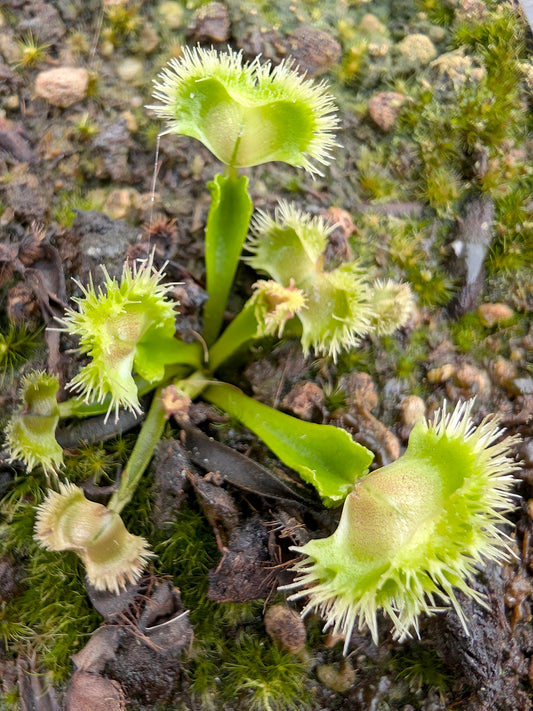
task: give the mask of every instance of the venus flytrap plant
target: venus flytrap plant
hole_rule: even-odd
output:
[[[347,262],[328,270],[325,259],[328,235],[333,230],[320,218],[302,214],[287,203],[281,203],[274,218],[260,212],[253,224],[253,237],[248,246],[251,255],[247,259],[251,266],[261,272],[265,272],[285,288],[297,289],[303,294],[306,308],[298,309],[297,316],[301,326],[301,343],[305,354],[312,348],[315,352],[336,357],[342,350],[354,347],[362,336],[374,332],[381,335],[391,333],[407,322],[413,303],[410,289],[406,284],[380,283],[370,284],[358,262]]]
[[[21,460],[30,471],[40,464],[46,475],[56,474],[63,463],[63,451],[55,438],[55,432],[59,419],[59,410],[56,396],[59,389],[59,383],[57,378],[49,375],[42,371],[34,371],[23,377],[21,384],[21,406],[18,412],[14,414],[8,424],[5,432],[7,449],[10,455],[10,461]]]
[[[282,589],[291,591],[290,601],[308,597],[302,615],[315,611],[326,620],[325,628],[345,637],[344,653],[348,650],[353,627],[369,626],[375,644],[378,640],[377,611],[382,609],[392,620],[395,638],[402,640],[414,630],[418,635],[418,615],[438,611],[437,601],[454,607],[467,633],[468,623],[455,594],[455,588],[483,605],[483,597],[469,585],[477,564],[485,560],[504,561],[509,553],[507,537],[500,527],[507,522],[503,514],[512,508],[513,474],[518,468],[511,456],[511,448],[517,439],[510,437],[502,441],[496,417],[487,417],[475,428],[471,415],[473,400],[459,405],[450,414],[443,405],[431,424],[423,419],[413,428],[406,453],[392,464],[374,471],[357,481],[345,501],[339,526],[330,538],[314,540],[292,550],[305,556],[295,564],[296,581]]]
[[[303,480],[315,487],[326,506],[337,506],[344,500],[356,481],[366,473],[373,459],[373,453],[353,440],[346,431],[336,427],[303,421],[269,407],[247,396],[238,389],[225,383],[212,383],[203,391],[202,396],[242,422],[261,438],[282,461],[300,474]]]
[[[152,108],[169,122],[167,132],[198,138],[227,168],[210,183],[212,202],[207,222],[205,251],[208,299],[204,317],[208,352],[205,361],[199,344],[181,343],[175,336],[175,307],[161,270],[154,270],[151,259],[137,267],[125,266],[119,282],[105,273],[104,288],[85,287],[61,322],[63,330],[79,338],[79,351],[89,359],[69,385],[76,398],[56,404],[56,384],[42,378],[42,401],[28,396],[28,412],[17,413],[8,428],[10,454],[52,472],[61,464],[61,451],[52,434],[59,417],[81,416],[124,409],[140,413],[140,394],[154,390],[152,402],[116,491],[106,507],[87,500],[79,488],[64,483],[39,506],[35,535],[42,545],[53,550],[74,550],[84,561],[90,581],[98,588],[116,591],[139,576],[149,555],[146,541],[127,532],[120,517],[148,465],[165,426],[166,394],[194,398],[200,395],[239,420],[259,436],[279,458],[316,489],[327,507],[345,503],[339,528],[329,539],[313,540],[295,551],[305,556],[294,568],[299,575],[291,587],[293,599],[310,596],[303,614],[315,610],[326,617],[326,626],[348,639],[355,625],[367,624],[377,640],[376,610],[382,609],[392,618],[399,639],[416,630],[419,613],[435,611],[437,598],[459,610],[454,587],[479,600],[468,584],[476,563],[483,559],[501,560],[505,553],[504,536],[498,528],[510,503],[514,466],[508,454],[513,438],[501,445],[496,420],[486,419],[476,430],[470,416],[472,404],[461,405],[450,415],[443,409],[431,425],[422,420],[413,430],[406,454],[391,465],[369,473],[373,455],[342,429],[299,420],[254,400],[229,384],[214,380],[214,374],[243,346],[258,339],[298,333],[304,350],[335,357],[367,334],[387,335],[407,322],[412,308],[412,293],[407,285],[371,280],[357,261],[330,268],[325,256],[330,228],[321,218],[306,216],[283,202],[273,218],[260,212],[253,223],[248,263],[269,278],[259,280],[242,310],[219,337],[225,305],[248,230],[252,207],[245,178],[238,170],[276,159],[312,172],[328,161],[337,122],[333,101],[323,86],[301,78],[288,62],[278,66],[243,63],[241,54],[189,49],[161,73],[154,96],[163,103]],[[40,432],[47,451],[37,448]]]
[[[226,361],[240,348],[251,341],[274,335],[281,338],[286,325],[303,309],[307,308],[306,303],[306,297],[302,290],[296,288],[291,280],[287,288],[273,280],[260,280],[253,285],[254,293],[224,331],[209,351],[208,367],[210,372],[214,373],[222,363]]]
[[[273,68],[269,62],[261,64],[258,57],[251,63],[243,63],[242,52],[219,53],[214,50],[184,48],[182,57],[170,61],[155,83],[154,98],[162,103],[148,107],[167,120],[166,132],[198,138],[226,167],[225,174],[216,176],[209,184],[212,200],[206,231],[206,286],[209,297],[204,314],[205,331],[204,336],[208,344],[212,344],[220,331],[227,299],[248,230],[252,207],[245,176],[238,177],[238,170],[272,161],[281,161],[315,174],[320,172],[316,164],[328,164],[331,150],[336,144],[332,135],[338,124],[333,99],[322,83],[315,83],[300,76],[291,62],[284,62]]]
[[[95,289],[92,283],[86,288],[79,284],[84,296],[73,298],[79,309],[69,309],[61,322],[64,331],[79,337],[79,351],[90,356],[90,360],[71,381],[68,387],[86,401],[96,400],[100,404],[108,399],[108,414],[114,409],[116,418],[121,407],[140,414],[137,383],[133,376],[133,370],[147,382],[156,384],[163,379],[166,365],[174,363],[200,365],[199,344],[185,344],[175,338],[175,303],[168,298],[172,285],[161,283],[163,272],[154,270],[150,259],[134,267],[125,264],[120,281],[110,277],[104,267],[104,289]]]
[[[298,333],[305,353],[310,350],[336,358],[341,351],[355,346],[361,337],[368,334],[388,335],[406,323],[413,309],[412,292],[407,284],[396,284],[390,280],[370,282],[358,262],[348,262],[328,271],[325,265],[325,253],[329,233],[334,229],[320,218],[303,214],[284,201],[279,207],[274,218],[260,212],[252,224],[252,238],[247,245],[251,256],[246,259],[258,271],[266,272],[273,279],[257,281],[252,296],[209,351],[209,368],[212,373],[238,349],[247,342],[276,333],[279,338],[290,323],[291,333]]]
[[[175,339],[175,304],[170,298],[171,285],[161,284],[162,272],[153,268],[151,258],[136,266],[125,264],[120,281],[111,278],[104,267],[105,287],[96,290],[92,283],[86,288],[80,285],[84,296],[74,298],[78,308],[68,310],[61,322],[62,330],[80,338],[79,350],[90,358],[70,384],[71,389],[80,393],[87,403],[80,403],[80,397],[58,404],[56,398],[59,386],[58,379],[38,372],[24,378],[22,391],[23,409],[11,419],[6,431],[7,448],[12,459],[22,459],[30,470],[40,463],[47,474],[55,472],[62,463],[62,449],[55,439],[55,429],[60,417],[85,416],[115,409],[117,419],[120,406],[139,414],[139,393],[153,389],[172,373],[182,376],[202,363],[200,343],[187,344]],[[127,582],[137,578],[148,555],[145,542],[128,533],[119,515],[124,506],[129,502],[162,434],[165,420],[158,389],[121,479],[120,485],[107,507],[87,501],[80,490],[60,484],[60,493],[50,492],[38,515],[37,540],[52,550],[76,550],[86,564],[88,578],[96,588],[116,591]]]
[[[117,593],[128,583],[136,582],[151,555],[146,540],[128,532],[118,513],[101,504],[90,501],[86,498],[82,489],[71,484],[60,484],[59,492],[50,491],[42,504],[38,506],[35,528],[35,537],[45,549],[56,551],[73,551],[78,554],[84,563],[89,581],[98,590],[108,590]]]

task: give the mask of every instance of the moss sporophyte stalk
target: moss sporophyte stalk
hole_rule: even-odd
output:
[[[513,438],[502,442],[495,418],[488,418],[474,428],[471,402],[459,405],[451,414],[443,407],[431,424],[422,419],[413,430],[406,453],[391,465],[369,472],[374,455],[341,428],[299,420],[255,400],[217,377],[238,351],[264,338],[298,337],[304,352],[335,358],[368,335],[388,335],[406,323],[413,308],[410,286],[373,278],[357,260],[330,267],[325,256],[332,227],[283,201],[272,216],[258,211],[250,227],[252,203],[240,168],[277,160],[314,172],[331,158],[337,124],[334,101],[325,86],[302,78],[290,64],[243,63],[241,54],[188,48],[159,75],[154,96],[163,103],[151,108],[168,121],[168,132],[197,138],[227,166],[209,185],[212,200],[206,228],[205,255],[207,291],[204,342],[184,343],[174,335],[179,309],[162,269],[155,270],[151,259],[125,268],[117,281],[104,270],[104,286],[80,285],[82,292],[60,322],[61,330],[79,339],[79,353],[87,360],[68,386],[76,397],[57,403],[58,379],[44,373],[31,374],[22,382],[21,406],[7,427],[7,444],[12,460],[20,460],[28,468],[60,475],[64,455],[54,436],[58,420],[122,411],[141,412],[141,395],[154,394],[117,488],[106,506],[88,500],[81,489],[66,480],[47,494],[37,511],[35,538],[49,550],[74,550],[84,562],[89,580],[95,587],[115,591],[138,579],[149,556],[149,543],[126,529],[120,515],[147,469],[170,412],[199,396],[249,427],[284,463],[315,488],[326,507],[344,506],[339,527],[333,535],[294,550],[303,557],[295,564],[296,580],[288,587],[292,599],[309,598],[302,612],[315,611],[325,617],[327,627],[345,636],[347,650],[353,626],[367,625],[377,641],[377,611],[388,613],[399,639],[418,629],[418,614],[435,612],[439,602],[454,606],[466,626],[454,589],[483,602],[469,584],[475,565],[482,560],[501,560],[505,557],[504,513],[510,506],[514,466],[510,454]],[[248,232],[246,260],[259,274],[251,296],[224,331],[222,317]]]

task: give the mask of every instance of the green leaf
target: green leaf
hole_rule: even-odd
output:
[[[150,382],[162,380],[164,376],[165,366],[171,364],[190,365],[197,368],[202,366],[202,348],[200,342],[186,343],[175,338],[174,336],[170,337],[159,329],[151,329],[137,345],[134,363],[136,372],[144,379]]]
[[[208,344],[213,342],[220,331],[228,296],[234,277],[247,233],[252,212],[252,202],[248,192],[248,179],[244,176],[239,177],[232,172],[223,176],[219,174],[208,184],[212,199],[206,230],[205,258],[206,264],[206,285],[209,298],[204,309],[204,336]]]
[[[202,396],[237,419],[259,436],[276,455],[287,465],[297,471],[304,480],[315,487],[326,506],[332,507],[340,504],[348,494],[356,481],[366,474],[374,455],[363,446],[355,442],[347,432],[334,426],[306,422],[273,409],[247,396],[238,389],[223,383],[207,386]]]

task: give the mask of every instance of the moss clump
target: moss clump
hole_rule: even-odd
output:
[[[11,553],[23,568],[23,577],[20,592],[3,606],[1,631],[7,650],[13,654],[28,655],[31,651],[37,653],[41,665],[51,673],[54,682],[64,681],[72,671],[70,656],[84,645],[86,639],[99,623],[100,617],[91,606],[86,596],[83,581],[83,571],[74,555],[54,554],[41,549],[33,539],[35,507],[43,498],[43,483],[38,477],[27,475],[20,479],[2,501],[0,511],[3,521],[0,527],[0,554]]]
[[[443,704],[445,695],[450,686],[452,679],[450,671],[431,646],[426,646],[419,643],[411,643],[393,657],[392,668],[396,673],[397,679],[402,679],[407,682],[412,693],[419,694],[422,689],[433,690],[437,692]]]
[[[61,227],[70,227],[73,223],[76,216],[76,210],[88,210],[94,208],[91,203],[82,193],[81,189],[76,187],[72,189],[66,189],[60,190],[55,194],[52,209],[52,217]]]
[[[5,385],[11,381],[20,367],[35,354],[36,351],[43,341],[42,329],[32,330],[25,325],[20,325],[9,322],[7,327],[4,332],[0,332],[0,385]]]
[[[207,598],[209,569],[216,567],[220,557],[213,533],[203,515],[194,504],[185,502],[165,528],[153,534],[154,550],[157,555],[154,564],[156,574],[172,576],[174,582],[179,588],[184,605],[190,610],[190,619],[194,627],[195,639],[191,657],[186,671],[192,697],[206,709],[242,708],[260,711],[304,709],[309,701],[307,689],[308,672],[304,664],[293,656],[279,651],[267,636],[262,623],[262,600],[245,603],[214,603]],[[237,701],[243,704],[236,707]]]
[[[307,672],[303,664],[290,654],[281,651],[273,644],[250,636],[234,648],[233,662],[225,664],[226,680],[226,693],[228,700],[239,698],[250,711],[286,711],[310,709],[312,704],[309,690],[306,686]]]

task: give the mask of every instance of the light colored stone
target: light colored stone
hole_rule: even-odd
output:
[[[346,659],[338,666],[331,664],[325,664],[318,666],[316,671],[319,679],[322,683],[337,693],[346,693],[355,682],[356,678],[356,673],[349,660]]]
[[[141,80],[144,74],[144,65],[142,61],[135,57],[126,57],[117,65],[117,73],[124,82],[135,83]]]
[[[264,617],[265,628],[268,634],[279,648],[294,654],[301,652],[304,648],[306,643],[306,630],[303,622],[300,616],[296,611],[282,603],[271,606],[267,610]]]
[[[369,115],[377,126],[384,131],[389,131],[393,126],[401,108],[404,103],[406,98],[403,94],[396,92],[379,92],[370,98],[368,106]]]
[[[517,368],[513,363],[500,356],[498,356],[492,365],[491,372],[492,372],[493,380],[499,385],[509,390],[513,379],[517,377]]]
[[[48,70],[39,73],[36,79],[35,88],[35,94],[45,99],[51,104],[62,108],[66,108],[82,100],[86,96],[89,82],[89,74],[87,70],[83,68],[69,67],[60,67]]]
[[[365,34],[370,35],[387,35],[387,28],[379,20],[376,16],[370,13],[366,13],[362,18],[358,26],[359,31]]]
[[[467,389],[473,394],[485,395],[490,392],[490,380],[486,371],[479,368],[471,364],[465,363],[456,369],[454,376],[456,382],[459,387]]]
[[[107,197],[103,211],[109,216],[114,219],[122,219],[126,218],[136,210],[138,192],[133,188],[121,188],[112,190]]]
[[[22,53],[20,47],[12,35],[6,33],[1,35],[0,36],[0,53],[8,64],[16,64],[21,58]]]
[[[423,399],[415,395],[411,395],[404,397],[399,406],[402,424],[409,427],[413,427],[419,419],[425,416],[426,411],[426,407]]]
[[[146,54],[151,54],[159,45],[159,37],[157,33],[151,24],[147,24],[142,27],[140,35],[140,40],[143,51]]]
[[[478,307],[478,314],[481,321],[486,327],[491,327],[499,323],[503,323],[510,320],[514,315],[513,309],[503,303],[495,302],[497,303],[487,303],[483,304]]]
[[[455,372],[455,366],[452,364],[445,364],[439,367],[429,370],[427,374],[427,378],[428,382],[433,383],[440,383],[444,382],[453,376]]]

